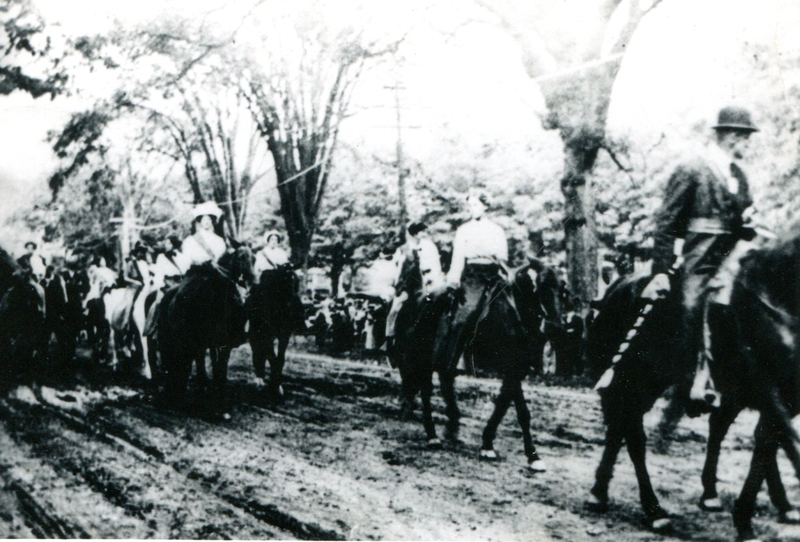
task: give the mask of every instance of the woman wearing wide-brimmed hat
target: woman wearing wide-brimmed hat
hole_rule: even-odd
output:
[[[224,239],[215,231],[223,212],[213,200],[196,205],[193,210],[194,221],[192,225],[193,232],[183,242],[180,254],[176,256],[175,262],[180,268],[181,272],[186,273],[193,265],[200,265],[209,261],[216,263],[227,250],[227,246]]]

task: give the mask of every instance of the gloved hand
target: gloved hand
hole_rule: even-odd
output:
[[[670,281],[668,275],[664,273],[659,273],[653,277],[643,291],[641,295],[642,298],[656,300],[665,298],[671,289]]]

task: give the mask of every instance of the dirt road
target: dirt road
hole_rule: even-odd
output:
[[[611,488],[612,508],[605,516],[588,512],[583,507],[602,449],[603,428],[597,395],[593,391],[526,383],[537,447],[551,468],[542,474],[528,473],[514,411],[505,418],[495,445],[502,461],[489,464],[477,461],[479,437],[500,383],[492,380],[458,377],[457,388],[463,415],[459,443],[445,442],[444,450],[428,450],[420,423],[400,419],[398,374],[385,365],[357,363],[294,353],[286,366],[285,403],[269,407],[251,380],[250,350],[245,346],[232,355],[230,386],[233,419],[213,424],[185,413],[156,408],[147,393],[113,387],[93,392],[77,390],[83,410],[36,405],[9,398],[0,402],[0,537],[273,538],[309,539],[638,541],[643,540],[733,540],[734,532],[728,513],[708,514],[697,509],[708,419],[682,420],[667,456],[648,453],[648,465],[663,506],[675,516],[673,531],[663,535],[648,532],[638,501],[638,492],[631,463],[623,450]],[[741,486],[749,460],[756,414],[743,412],[726,439],[720,464],[720,491],[728,510]],[[800,539],[800,528],[780,525],[763,491],[755,526],[765,539]],[[790,499],[800,503],[800,488],[783,456],[780,462]],[[437,396],[435,404],[437,424],[443,426],[443,404]],[[659,412],[648,414],[648,429],[654,426]]]

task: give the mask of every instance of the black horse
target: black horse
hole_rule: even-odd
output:
[[[711,369],[718,390],[722,391],[722,405],[710,415],[707,456],[702,476],[704,491],[699,505],[705,509],[720,509],[716,489],[716,472],[721,443],[730,425],[741,410],[747,407],[758,409],[762,414],[756,433],[756,453],[750,476],[734,513],[739,531],[745,538],[751,534],[750,523],[755,496],[765,477],[771,498],[783,521],[795,521],[781,480],[776,458],[777,446],[783,446],[796,471],[800,472],[800,456],[792,443],[793,431],[787,420],[798,411],[780,401],[776,397],[792,397],[790,384],[800,388],[799,377],[766,370],[779,366],[784,372],[798,368],[796,353],[784,352],[784,363],[772,361],[763,366],[751,353],[757,353],[765,358],[781,353],[780,341],[796,336],[797,328],[771,329],[766,321],[755,319],[759,314],[751,292],[767,289],[799,288],[800,284],[788,285],[786,277],[796,278],[798,261],[785,264],[780,272],[785,276],[781,282],[753,271],[765,266],[761,259],[772,260],[776,252],[788,253],[789,242],[780,249],[756,253],[744,262],[728,313],[710,317],[714,359]],[[673,384],[687,389],[686,363],[680,361],[675,348],[682,332],[680,296],[674,295],[657,301],[614,369],[615,373],[611,383],[599,391],[607,429],[605,448],[591,493],[594,499],[589,505],[599,511],[607,509],[609,484],[618,452],[625,441],[636,472],[642,506],[654,530],[666,528],[670,523],[668,515],[659,505],[645,463],[646,440],[642,418],[662,393]],[[652,277],[639,276],[621,279],[609,289],[589,330],[586,356],[597,379],[607,369],[646,303],[641,294]],[[681,396],[677,401],[686,403],[687,398]]]
[[[771,496],[781,512],[789,506],[774,462],[778,447],[784,448],[796,471],[800,474],[800,455],[795,446],[798,436],[791,424],[791,418],[800,413],[800,288],[800,235],[752,253],[743,259],[733,289],[729,306],[724,317],[726,326],[718,331],[711,320],[712,333],[728,333],[720,340],[712,341],[713,357],[710,367],[717,389],[740,405],[758,410],[760,417],[755,433],[755,446],[749,472],[733,512],[734,523],[740,539],[755,539],[751,523],[757,495],[765,478],[769,482]]]
[[[243,284],[249,284],[253,281],[252,255],[247,247],[241,246],[234,252],[225,253],[216,266],[210,263],[191,267],[179,285],[167,291],[164,296],[158,313],[158,343],[165,379],[165,398],[170,404],[179,406],[183,403],[187,383],[194,361],[201,386],[206,383],[205,352],[209,349],[212,362],[213,377],[210,407],[216,412],[223,411],[225,406],[224,391],[227,380],[227,368],[231,349],[243,344],[246,339],[245,326],[247,315],[239,288]]]
[[[85,271],[74,272],[64,269],[55,272],[45,287],[46,311],[45,325],[48,333],[54,336],[56,340],[55,354],[51,362],[63,378],[74,378],[75,368],[73,364],[78,338],[81,330],[85,328],[85,320],[83,312],[83,298],[89,290],[89,281]]]
[[[617,456],[624,442],[634,466],[639,486],[641,503],[653,529],[663,529],[669,525],[668,514],[662,509],[654,492],[645,463],[646,437],[643,425],[643,417],[665,390],[685,377],[679,373],[685,364],[678,363],[675,347],[681,334],[681,306],[679,296],[672,295],[655,301],[650,314],[640,315],[647,302],[641,295],[651,280],[651,276],[627,276],[611,285],[599,307],[599,312],[590,326],[586,348],[587,359],[592,376],[597,380],[611,365],[614,357],[638,318],[643,318],[639,331],[614,368],[614,375],[608,387],[600,389],[601,404],[607,429],[604,450],[591,493],[594,500],[588,504],[599,511],[606,511],[608,504],[608,488]]]
[[[3,354],[0,366],[0,391],[6,391],[18,384],[33,385],[40,376],[47,346],[43,308],[43,300],[30,278],[6,251],[0,248],[0,350]]]
[[[541,460],[536,452],[530,430],[530,413],[523,394],[522,381],[533,367],[541,367],[541,355],[547,332],[559,327],[561,314],[558,294],[558,282],[554,271],[535,260],[513,273],[511,281],[503,286],[511,288],[519,319],[512,317],[513,308],[500,296],[489,304],[487,314],[478,324],[472,347],[480,349],[484,362],[502,377],[501,391],[495,401],[495,408],[483,432],[480,458],[487,460],[498,459],[492,446],[498,427],[509,407],[514,403],[523,435],[524,449],[531,469],[540,470]],[[454,303],[458,303],[458,292],[451,292],[425,298],[418,296],[417,281],[410,281],[409,299],[398,314],[396,345],[406,403],[419,391],[422,396],[424,425],[430,446],[440,446],[431,414],[432,372],[438,373],[448,419],[446,430],[450,438],[457,438],[460,413],[457,405],[454,386],[458,359],[448,359],[434,366],[437,335],[447,329],[446,322]]]
[[[265,362],[269,359],[270,373],[267,390],[271,397],[279,400],[282,396],[281,384],[287,346],[292,332],[304,328],[303,307],[299,297],[297,276],[289,265],[278,269],[263,271],[258,284],[253,287],[247,301],[247,313],[249,317],[249,340],[252,350],[253,361],[256,377],[263,382],[265,375]]]

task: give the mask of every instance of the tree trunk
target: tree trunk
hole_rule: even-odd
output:
[[[587,307],[596,294],[597,282],[597,244],[594,211],[595,205],[592,187],[592,173],[598,154],[604,143],[606,118],[614,79],[620,62],[612,61],[563,77],[541,83],[549,112],[545,127],[558,129],[564,144],[564,171],[561,181],[561,190],[565,200],[563,227],[564,231],[569,289]]]

